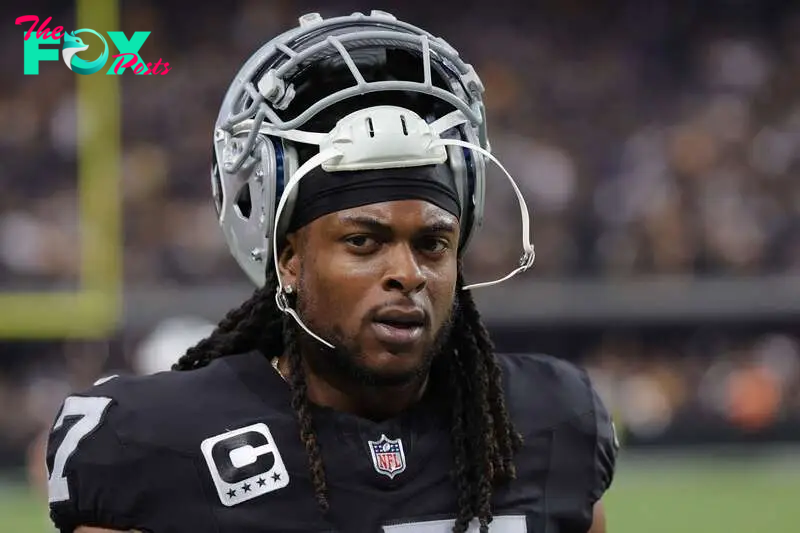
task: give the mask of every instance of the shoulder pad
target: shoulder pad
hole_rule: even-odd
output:
[[[185,428],[197,423],[198,417],[190,415],[196,407],[190,399],[212,378],[204,368],[189,372],[167,372],[146,376],[127,376],[102,379],[85,392],[73,395],[65,399],[49,434],[47,447],[48,493],[52,521],[62,531],[71,531],[78,526],[87,525],[120,530],[140,529],[151,530],[160,513],[170,522],[168,507],[173,510],[179,506],[193,507],[202,491],[192,457],[176,447],[177,435]],[[165,479],[183,488],[166,498],[160,481]],[[175,401],[185,394],[189,401]],[[158,503],[169,499],[169,506]],[[136,515],[143,510],[146,516]]]
[[[184,452],[189,442],[193,447],[198,440],[202,440],[203,422],[209,422],[208,412],[232,399],[241,386],[222,361],[215,361],[207,366],[191,371],[169,371],[143,376],[121,376],[106,381],[102,380],[83,395],[109,397],[114,403],[114,429],[120,441],[127,444],[136,444]]]
[[[554,440],[553,467],[560,465],[565,472],[574,469],[568,477],[587,479],[584,485],[589,503],[597,502],[612,482],[619,445],[611,416],[585,371],[572,363],[546,355],[513,354],[497,356],[505,375],[505,390],[511,415],[523,437],[536,438],[545,435]],[[579,467],[582,475],[576,475]]]
[[[595,410],[594,392],[586,372],[570,362],[550,356],[538,354],[503,354],[498,356],[499,362],[504,374],[504,386],[511,414],[523,434],[535,432],[571,421]]]

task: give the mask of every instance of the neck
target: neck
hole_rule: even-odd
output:
[[[308,399],[311,403],[376,421],[380,421],[396,416],[418,402],[424,396],[429,376],[425,375],[404,384],[387,386],[374,386],[362,384],[342,376],[325,373],[314,372],[304,360],[303,365],[306,382]],[[280,373],[288,379],[291,372],[288,357],[284,356],[279,359],[278,366]]]

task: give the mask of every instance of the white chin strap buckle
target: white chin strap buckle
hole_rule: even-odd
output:
[[[448,159],[445,146],[435,143],[439,138],[439,134],[417,114],[409,110],[393,106],[377,106],[356,111],[340,120],[333,129],[320,143],[320,152],[337,151],[337,155],[323,161],[321,167],[328,172],[396,168],[442,164]]]

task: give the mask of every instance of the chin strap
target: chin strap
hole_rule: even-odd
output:
[[[328,148],[313,156],[297,169],[290,179],[280,199],[273,224],[274,228],[272,241],[274,266],[278,282],[278,286],[275,295],[276,304],[281,311],[290,315],[305,332],[329,348],[336,349],[333,345],[316,334],[307,327],[293,308],[289,304],[280,275],[278,249],[278,230],[280,218],[291,192],[296,188],[300,181],[304,177],[312,170],[319,166],[324,162],[340,155],[339,151],[333,148]]]
[[[531,239],[530,219],[526,202],[518,186],[513,178],[510,174],[497,158],[488,151],[479,146],[464,141],[452,139],[439,139],[436,143],[442,145],[447,145],[458,146],[478,152],[496,164],[508,179],[514,191],[518,201],[522,225],[522,243],[523,253],[519,261],[519,266],[505,276],[492,281],[485,282],[468,285],[462,288],[464,290],[487,287],[507,281],[516,275],[527,270],[533,265],[535,258],[535,251]]]

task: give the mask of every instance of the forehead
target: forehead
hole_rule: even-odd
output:
[[[335,212],[322,218],[327,220],[327,224],[338,225],[357,225],[370,220],[394,227],[406,226],[449,225],[455,230],[458,226],[458,219],[451,213],[428,201],[412,199],[413,200],[397,200],[365,205]]]

